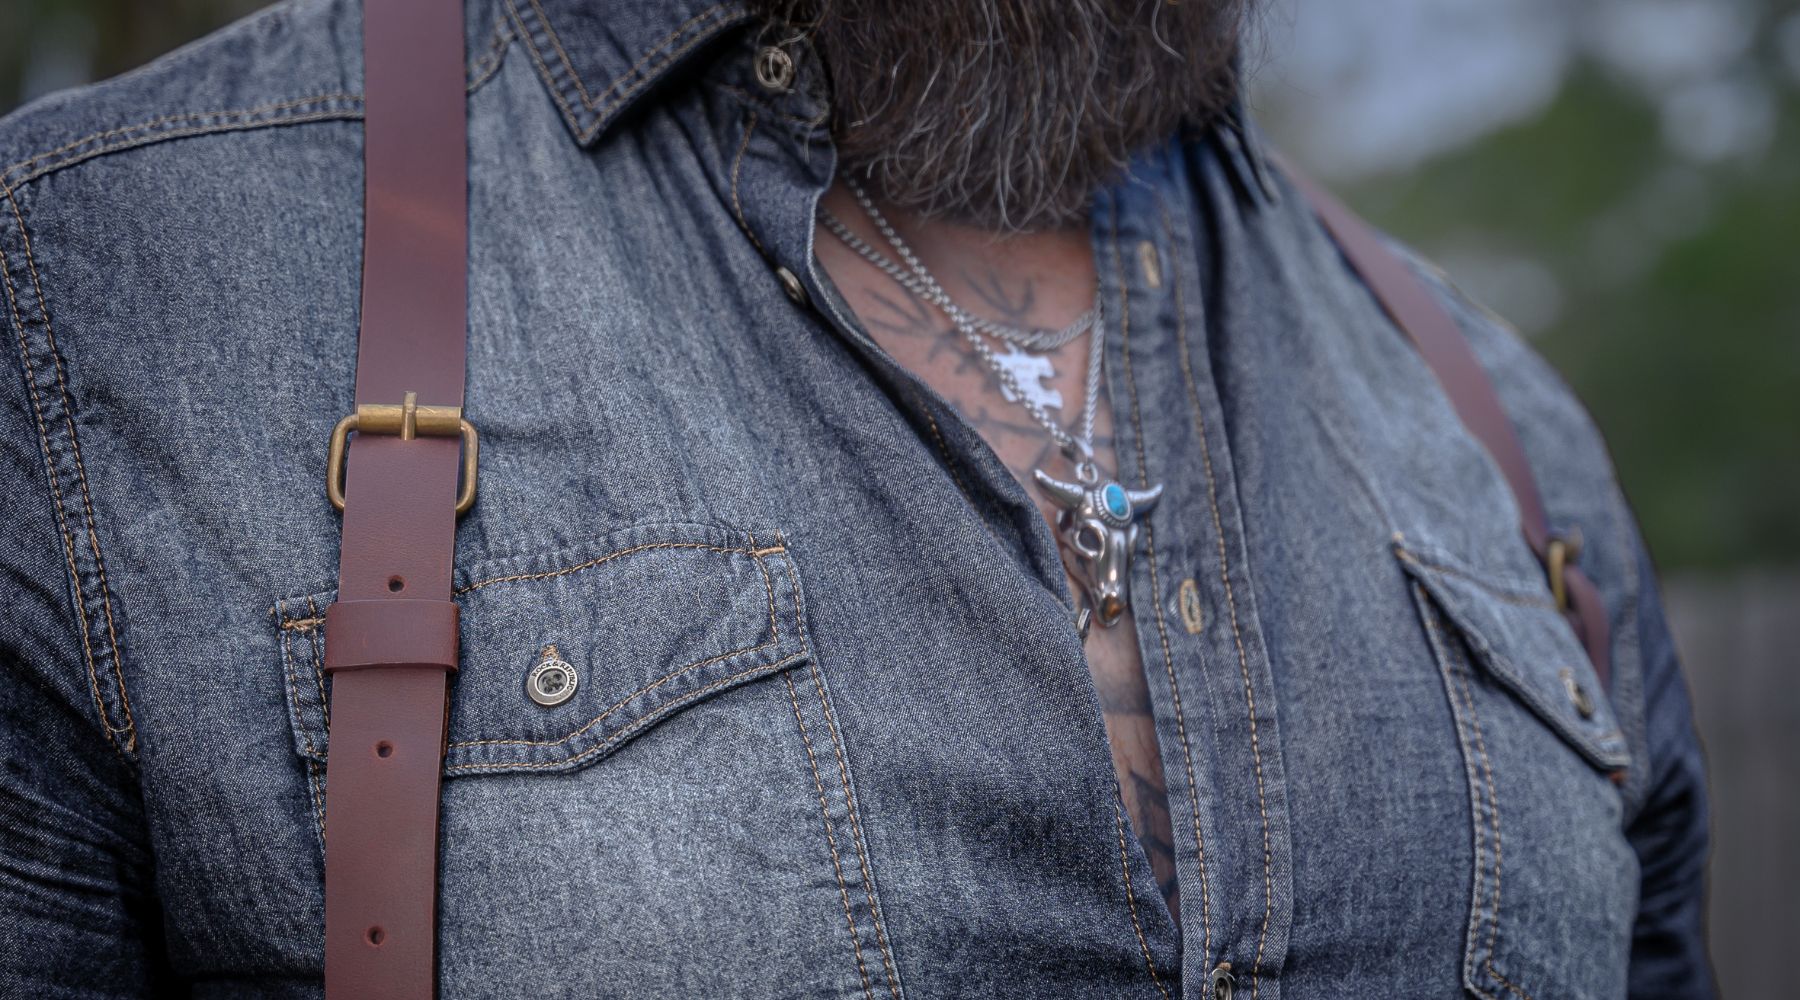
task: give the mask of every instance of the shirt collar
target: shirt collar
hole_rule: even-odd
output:
[[[712,40],[752,17],[740,0],[502,0],[517,25],[529,55],[576,140],[585,146],[593,144],[605,130],[638,100],[653,91],[657,82]],[[1229,107],[1204,127],[1202,133],[1218,145],[1242,195],[1252,201],[1276,200],[1278,190],[1271,179],[1263,143],[1240,91]],[[1237,63],[1240,80],[1246,68],[1240,53]]]
[[[750,17],[739,0],[503,0],[518,27],[526,49],[575,137],[582,145],[590,145],[633,103],[654,89],[654,85],[708,41]]]

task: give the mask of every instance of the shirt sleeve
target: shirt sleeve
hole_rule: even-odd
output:
[[[1710,998],[1716,993],[1705,941],[1705,872],[1708,844],[1708,812],[1705,766],[1689,697],[1648,557],[1640,542],[1637,553],[1642,581],[1638,612],[1642,656],[1645,741],[1649,756],[1648,793],[1626,832],[1640,863],[1641,879],[1639,907],[1633,933],[1628,995],[1635,1000],[1655,998]]]
[[[45,445],[39,433],[44,401],[34,401],[23,369],[16,284],[9,273],[0,293],[0,560],[0,995],[39,998],[85,998],[165,995],[158,907],[151,891],[153,870],[134,760],[103,724],[84,646],[67,545],[73,543],[50,492]]]

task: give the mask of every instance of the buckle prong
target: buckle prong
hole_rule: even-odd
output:
[[[1570,598],[1565,579],[1568,567],[1579,555],[1581,547],[1581,537],[1579,532],[1573,532],[1567,536],[1554,536],[1549,539],[1546,548],[1546,572],[1548,576],[1554,602],[1558,610],[1565,612],[1570,609]]]
[[[461,416],[461,407],[418,405],[416,392],[407,392],[401,404],[359,404],[356,411],[341,418],[333,428],[328,446],[327,491],[331,503],[340,512],[345,509],[344,474],[346,455],[350,433],[395,435],[404,440],[413,440],[422,435],[432,437],[460,436],[462,440],[462,482],[454,512],[460,516],[474,505],[477,483],[479,436],[473,425]]]

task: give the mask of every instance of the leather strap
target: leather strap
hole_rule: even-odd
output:
[[[448,673],[456,668],[456,607],[451,599],[460,449],[458,437],[360,433],[348,448],[338,599],[327,611],[326,668],[332,675],[326,814],[325,895],[325,985],[328,999],[430,1000],[434,992],[439,781],[446,738]],[[362,308],[356,380],[356,404],[402,404],[411,392],[419,405],[461,407],[465,377],[467,217],[464,39],[461,0],[367,0],[364,6],[365,214]]]
[[[1573,563],[1568,541],[1552,535],[1539,489],[1520,443],[1488,377],[1458,325],[1431,290],[1367,223],[1301,172],[1284,162],[1281,168],[1308,200],[1344,255],[1393,322],[1406,333],[1441,384],[1464,426],[1482,443],[1497,464],[1515,498],[1525,540],[1552,579],[1553,590],[1566,591],[1564,612],[1582,643],[1603,686],[1610,684],[1610,649],[1608,617],[1596,586]],[[1562,558],[1552,558],[1555,547],[1562,546]],[[1553,578],[1558,568],[1563,576],[1559,585]]]

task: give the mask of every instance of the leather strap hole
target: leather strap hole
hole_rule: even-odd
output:
[[[406,582],[402,576],[394,575],[388,581],[388,589],[392,592],[399,593],[406,587]]]
[[[375,746],[376,754],[382,758],[389,758],[393,753],[393,745],[389,742],[384,740],[378,742]]]
[[[379,926],[370,926],[365,933],[365,939],[371,946],[376,947],[381,946],[385,939],[385,931]]]

